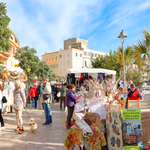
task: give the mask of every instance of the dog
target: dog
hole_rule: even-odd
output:
[[[34,120],[34,118],[32,118],[29,120],[30,122],[29,126],[30,124],[30,130],[32,133],[36,133],[37,125],[37,123],[33,122]]]

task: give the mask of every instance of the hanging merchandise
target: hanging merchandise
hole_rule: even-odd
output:
[[[75,80],[77,80],[75,78],[75,74],[73,73],[71,73],[67,75],[67,84],[75,84]]]
[[[105,73],[98,73],[97,80],[100,84],[104,79],[105,81],[106,77]]]
[[[81,73],[80,80],[80,84],[83,84],[85,82],[83,81],[89,79],[88,73]]]

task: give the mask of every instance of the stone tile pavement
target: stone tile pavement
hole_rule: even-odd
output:
[[[0,150],[49,150],[47,149],[54,150],[66,150],[66,149],[63,144],[64,141],[68,131],[65,126],[66,117],[66,113],[64,110],[60,111],[59,107],[59,103],[53,103],[55,104],[51,104],[52,114],[53,123],[45,126],[41,124],[45,122],[45,115],[43,110],[31,109],[31,104],[27,106],[27,110],[30,116],[30,117],[34,118],[36,123],[38,124],[38,128],[36,133],[32,133],[30,132],[29,121],[29,117],[28,117],[26,112],[24,111],[23,115],[24,127],[25,132],[24,133],[20,135],[15,131],[16,125],[15,115],[13,114],[9,114],[4,116],[4,120],[6,128],[6,130],[0,132]],[[75,150],[77,150],[80,148],[75,148]]]

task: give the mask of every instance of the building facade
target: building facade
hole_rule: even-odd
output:
[[[57,75],[58,71],[58,52],[55,52],[51,53],[46,53],[43,55],[42,56],[42,60],[46,62],[46,64],[50,66],[52,71]]]
[[[57,64],[57,68],[54,73],[57,74],[57,80],[60,82],[65,82],[67,70],[69,69],[76,68],[91,68],[91,57],[95,58],[102,55],[103,56],[105,56],[107,53],[97,51],[89,49],[88,48],[88,42],[89,41],[78,38],[72,38],[74,39],[69,39],[64,41],[64,49],[60,49],[60,51],[51,53],[46,53],[43,55],[42,56],[42,60],[46,61],[46,65],[47,64],[51,66],[51,68],[54,72],[54,68],[50,65],[53,65],[55,66],[55,63]],[[51,57],[55,54],[57,54],[57,62],[54,62],[52,60],[51,64],[49,61],[49,57]]]

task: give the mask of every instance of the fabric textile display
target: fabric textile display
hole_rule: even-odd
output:
[[[75,76],[75,74],[73,73],[69,74],[67,76],[67,84],[75,84],[75,79],[76,81]]]
[[[111,111],[110,112],[106,112],[106,125],[107,137],[108,149],[111,150],[121,150],[123,149],[122,134],[122,123],[121,112]]]
[[[89,136],[89,139],[83,137],[82,130],[76,125],[72,126],[69,130],[65,141],[64,144],[64,145],[67,149],[68,150],[74,146],[75,145],[77,145],[81,143],[84,143],[85,147],[89,150],[101,150],[101,147],[106,146],[106,142],[104,134],[104,127],[101,119],[100,119],[98,114],[94,113],[87,113],[83,118],[87,123],[90,127],[93,133],[93,136]]]
[[[83,84],[85,82],[83,81],[89,79],[88,73],[81,73],[80,80],[80,84]]]
[[[81,119],[78,123],[77,121],[77,126],[82,130],[83,136],[84,137],[88,139],[90,138],[88,137],[93,135],[93,133],[89,125],[82,119],[82,121]]]

